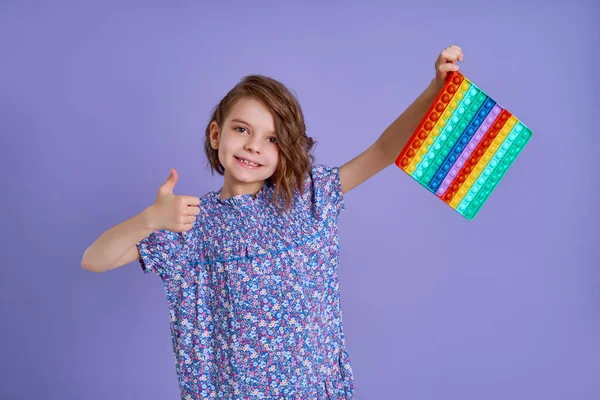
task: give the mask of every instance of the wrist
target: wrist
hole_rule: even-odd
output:
[[[157,226],[155,215],[154,206],[149,206],[139,214],[140,223],[142,224],[143,228],[148,230],[155,231],[159,229],[158,224]]]
[[[437,78],[435,77],[433,78],[432,78],[426,90],[428,92],[431,94],[433,94],[437,95],[437,94],[441,89],[443,85],[440,85]]]

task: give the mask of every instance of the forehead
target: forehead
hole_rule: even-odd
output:
[[[255,129],[273,132],[275,129],[273,116],[267,107],[261,102],[253,98],[246,98],[248,97],[240,99],[233,105],[227,118],[227,120],[231,121],[235,119],[244,121],[249,124]]]

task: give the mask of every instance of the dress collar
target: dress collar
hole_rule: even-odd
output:
[[[222,192],[222,188],[218,189],[220,190],[210,192],[212,198],[219,204],[221,204],[236,207],[251,206],[256,205],[261,202],[266,200],[269,201],[272,193],[272,185],[267,182],[266,181],[256,194],[242,194],[223,199],[220,197]]]

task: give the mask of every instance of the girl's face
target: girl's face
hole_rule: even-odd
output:
[[[241,98],[234,104],[222,126],[218,126],[214,121],[211,125],[210,138],[212,147],[218,149],[218,157],[225,170],[222,197],[229,197],[241,194],[256,193],[263,185],[266,179],[272,176],[277,167],[279,158],[279,148],[273,118],[269,110],[260,102],[252,98]]]

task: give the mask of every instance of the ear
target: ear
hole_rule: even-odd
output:
[[[213,149],[217,149],[218,147],[221,131],[220,133],[220,128],[216,121],[212,121],[210,125],[210,136],[211,146]]]

